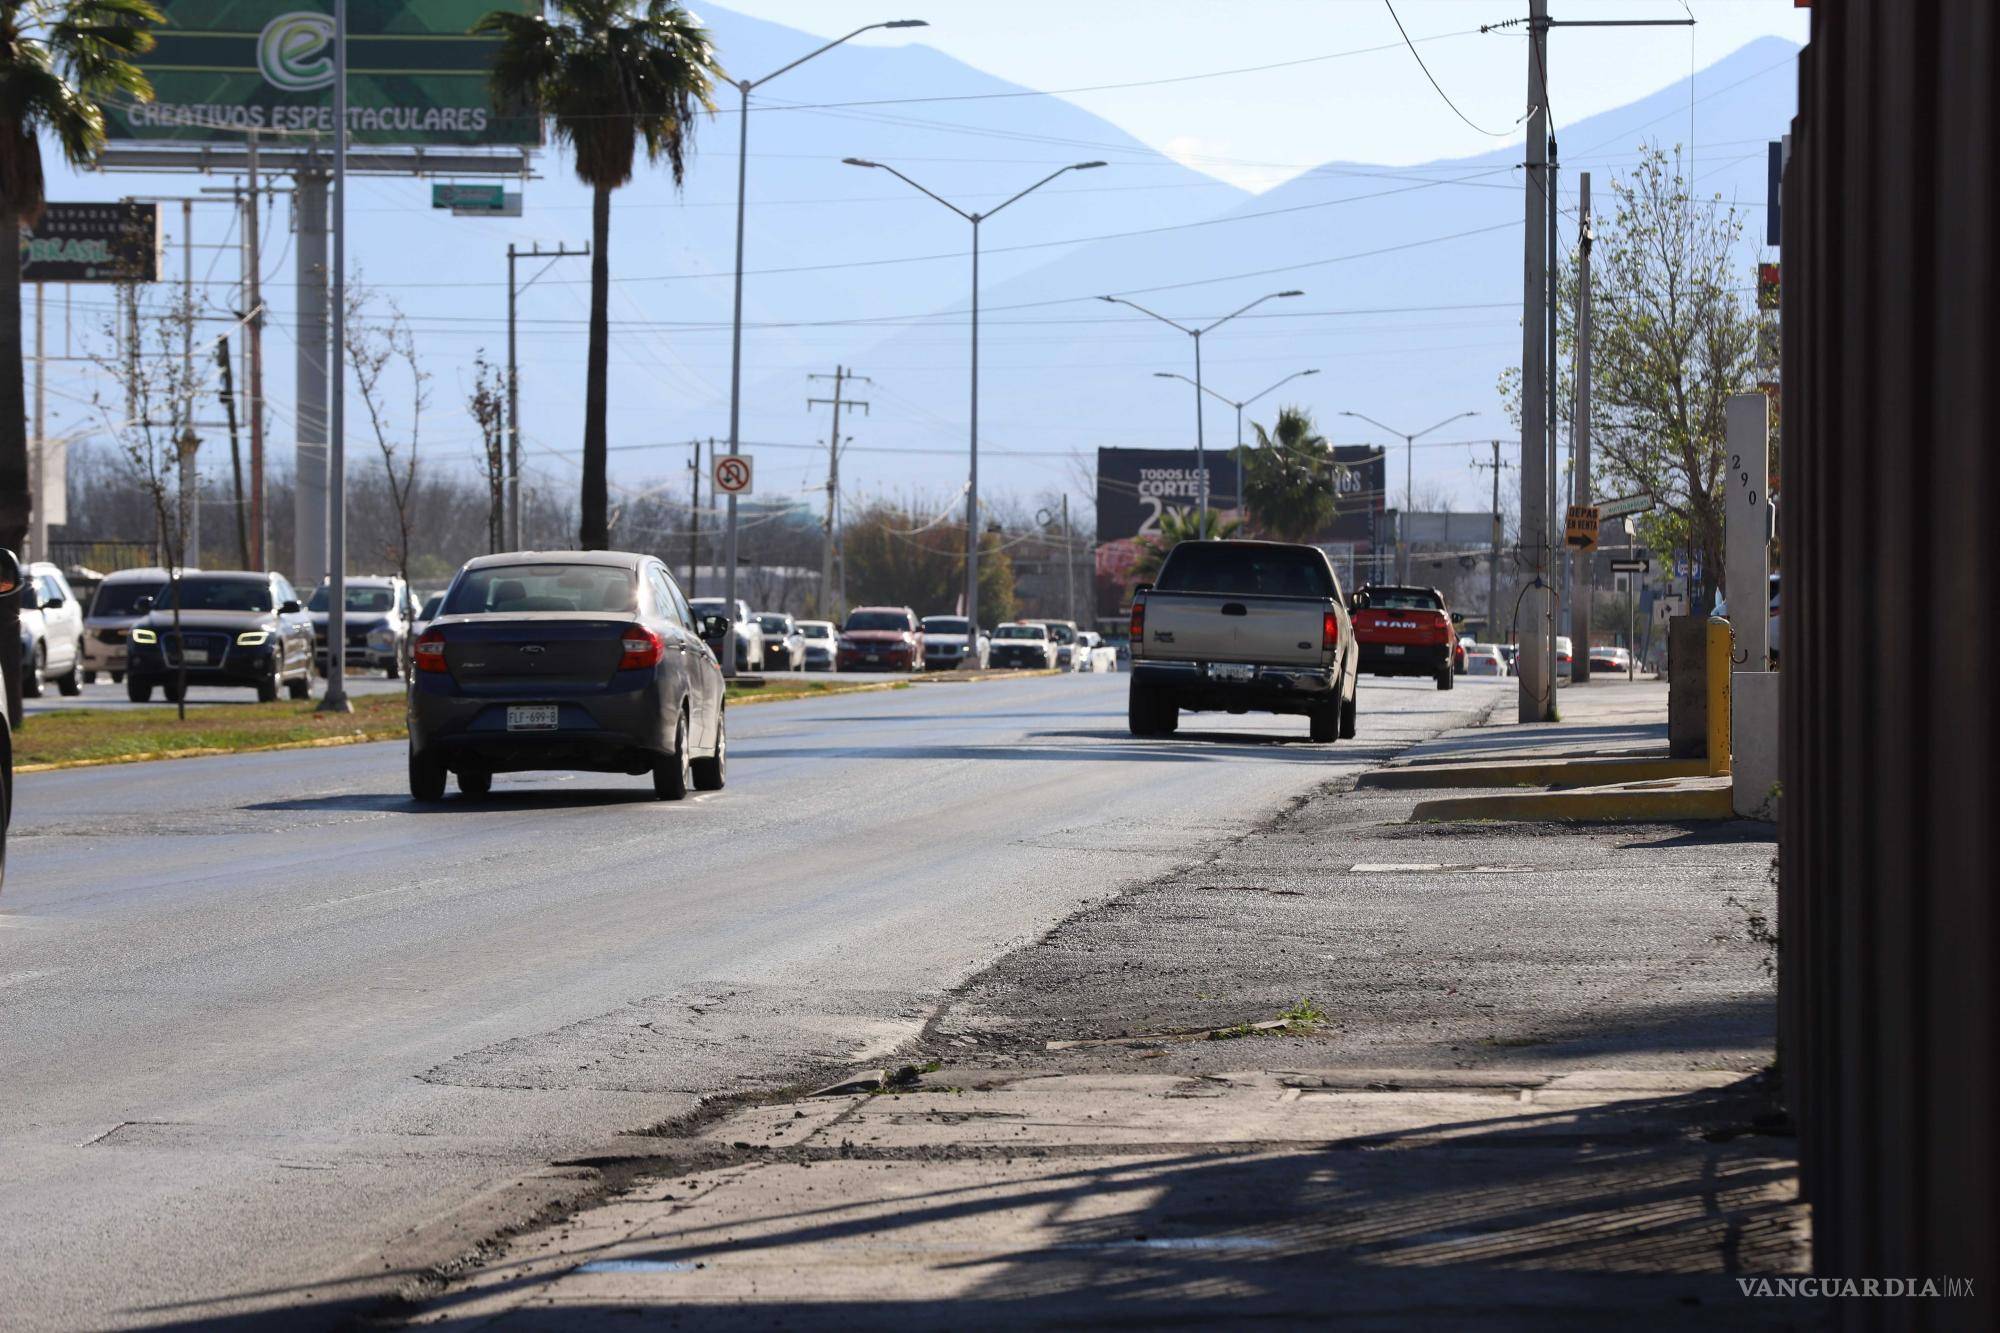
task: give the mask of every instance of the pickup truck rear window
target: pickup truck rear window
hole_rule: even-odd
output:
[[[1439,594],[1428,590],[1375,588],[1367,590],[1367,605],[1369,609],[1398,610],[1443,610],[1443,604]]]
[[[1311,550],[1276,546],[1182,543],[1170,553],[1155,584],[1161,591],[1322,598],[1331,598],[1335,593],[1324,557]]]

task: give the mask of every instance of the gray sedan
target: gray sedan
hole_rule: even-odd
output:
[[[415,643],[409,709],[409,786],[416,801],[440,800],[449,770],[466,796],[485,796],[497,772],[567,769],[651,776],[656,794],[667,801],[725,785],[726,742],[722,670],[701,635],[727,633],[727,624],[703,626],[661,562],[650,556],[612,552],[497,554],[471,560],[455,577],[439,614]]]

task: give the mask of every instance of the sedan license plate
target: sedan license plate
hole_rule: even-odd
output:
[[[538,705],[534,706],[509,706],[507,710],[507,726],[510,731],[531,730],[551,730],[557,727],[558,707],[553,705]]]
[[[1384,645],[1384,651],[1385,655],[1394,655],[1398,656],[1406,654],[1404,645]]]
[[[205,650],[196,650],[190,649],[184,655],[186,665],[201,666],[210,664],[211,654]]]
[[[1255,678],[1255,667],[1244,664],[1211,664],[1208,671],[1211,679],[1234,682],[1249,682]]]

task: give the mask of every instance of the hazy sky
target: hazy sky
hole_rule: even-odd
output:
[[[1254,190],[1266,189],[1305,168],[1336,158],[1400,165],[1484,151],[1517,137],[1526,88],[1525,45],[1518,32],[1480,34],[1479,25],[1525,16],[1526,0],[1395,0],[1395,11],[1433,74],[1464,116],[1497,138],[1467,125],[1427,84],[1382,0],[1010,0],[1006,4],[955,0],[735,0],[727,7],[831,38],[876,20],[908,17],[929,19],[929,29],[870,34],[859,40],[892,44],[921,41],[998,77],[1038,89],[1061,90],[1293,62],[1290,66],[1195,82],[1066,94],[1073,101],[1186,164]],[[1696,18],[1695,27],[1557,30],[1550,51],[1551,104],[1559,125],[1652,93],[1764,34],[1806,41],[1808,14],[1786,0],[1605,0],[1552,0],[1556,19]],[[1356,105],[1358,92],[1395,111],[1378,117],[1329,116],[1327,107]],[[1336,83],[1346,95],[1338,100],[1325,95]]]

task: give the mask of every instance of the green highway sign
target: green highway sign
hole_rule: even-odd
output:
[[[1597,507],[1600,520],[1616,518],[1649,511],[1655,507],[1655,501],[1649,496],[1634,496],[1620,499],[1598,502]]]
[[[333,0],[170,0],[155,49],[139,62],[155,87],[155,102],[106,105],[107,132],[114,141],[242,144],[253,129],[265,145],[288,146],[332,135]],[[497,40],[469,35],[470,27],[491,10],[539,13],[539,0],[380,0],[350,7],[347,45],[350,143],[386,146],[539,145],[541,125],[535,116],[502,116],[494,110],[487,81]]]
[[[506,191],[502,184],[466,184],[434,183],[432,187],[432,207],[477,212],[500,212],[506,208]]]

